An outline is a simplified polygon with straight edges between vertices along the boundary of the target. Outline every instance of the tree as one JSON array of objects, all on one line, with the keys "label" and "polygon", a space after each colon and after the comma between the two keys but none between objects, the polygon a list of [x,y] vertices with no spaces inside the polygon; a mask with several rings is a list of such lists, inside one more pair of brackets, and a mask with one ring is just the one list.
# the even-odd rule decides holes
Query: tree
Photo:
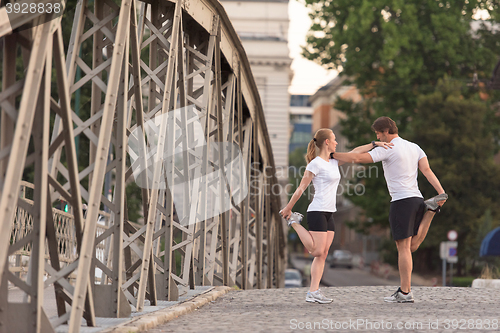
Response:
[{"label": "tree", "polygon": [[[478,8],[484,8],[493,13],[498,6],[489,1],[473,0],[458,0],[451,2],[431,0],[341,0],[337,1],[319,0],[305,0],[306,4],[312,11],[310,15],[313,21],[303,54],[307,58],[330,68],[335,68],[344,75],[351,77],[362,93],[384,98],[385,112],[390,111],[394,112],[411,111],[415,107],[418,94],[432,92],[437,80],[447,75],[454,78],[471,80],[475,71],[479,77],[488,77],[496,62],[498,45],[483,37],[482,32],[489,30],[482,25],[475,34],[471,30],[472,16]],[[400,125],[405,125],[408,119],[400,116]]]},{"label": "tree", "polygon": [[472,82],[475,73],[480,79],[489,77],[500,53],[500,38],[491,27],[496,21],[490,20],[489,25],[479,24],[472,18],[477,9],[487,9],[494,19],[498,8],[497,2],[474,0],[459,0],[451,2],[444,2],[433,0],[361,0],[347,1],[305,0],[312,13],[313,24],[307,39],[307,45],[303,50],[304,56],[327,67],[336,69],[343,75],[348,76],[365,98],[359,105],[348,103],[336,105],[337,109],[345,111],[348,117],[342,124],[345,134],[353,146],[364,143],[368,137],[374,138],[370,128],[372,121],[383,114],[397,121],[401,133],[405,133],[407,124],[413,119],[418,96],[433,92],[438,80],[446,75],[461,82]]},{"label": "tree", "polygon": [[[446,1],[426,0],[340,0],[336,1],[316,0],[304,0],[311,10],[312,26],[302,55],[326,67],[336,69],[356,85],[364,99],[360,103],[338,100],[334,107],[345,112],[347,118],[341,122],[343,132],[353,147],[376,138],[369,127],[378,116],[388,116],[396,120],[401,137],[415,140],[428,154],[431,165],[445,184],[444,188],[454,193],[475,193],[468,204],[462,197],[453,204],[448,203],[439,219],[458,223],[462,240],[472,241],[467,234],[484,214],[484,208],[493,203],[487,195],[478,192],[478,183],[491,191],[496,175],[490,157],[499,147],[498,122],[490,105],[498,99],[498,93],[489,91],[489,102],[478,100],[477,90],[467,88],[476,74],[479,80],[489,78],[500,53],[500,37],[491,27],[499,18],[499,1],[468,0]],[[380,172],[378,177],[359,179],[365,185],[366,195],[349,198],[363,210],[366,216],[373,218],[373,223],[387,226],[389,196]],[[456,153],[456,143],[465,144],[461,148],[481,142],[481,153],[474,149],[474,156],[464,157]],[[477,9],[486,9],[491,16],[491,20],[485,24],[476,23],[472,17]],[[465,163],[454,163],[455,171],[441,159],[439,152],[452,155],[455,160],[467,159]],[[423,244],[434,246],[445,230],[438,230]],[[460,134],[456,130],[468,126],[481,129],[479,134],[472,131]],[[423,182],[422,193],[428,198],[436,192]],[[448,122],[440,121],[443,108],[449,109]],[[439,80],[446,77],[446,83],[438,84]],[[432,139],[441,131],[439,139]],[[456,176],[459,182],[451,182]]]},{"label": "tree", "polygon": [[[382,114],[393,118],[397,123],[402,136],[408,135],[407,126],[415,116],[418,95],[433,93],[437,81],[445,75],[461,82],[471,82],[474,72],[481,78],[487,77],[496,64],[499,38],[482,25],[473,34],[471,30],[472,15],[477,8],[485,8],[485,1],[457,1],[445,3],[433,0],[424,1],[372,0],[338,1],[306,0],[306,5],[311,9],[313,22],[303,53],[306,57],[328,67],[337,69],[344,75],[349,76],[365,98],[359,103],[348,101],[338,101],[334,107],[345,112],[347,118],[342,122],[343,132],[353,147],[375,139],[370,124]],[[387,224],[387,213],[382,215],[378,209],[387,203],[387,192],[382,192],[375,198],[358,197],[353,201],[366,210],[367,216],[373,217],[375,223]],[[379,191],[383,179],[365,179],[364,183],[367,193]],[[489,4],[491,14],[497,9],[497,4]]]},{"label": "tree", "polygon": [[[496,204],[500,199],[500,167],[494,163],[493,156],[495,143],[491,129],[492,125],[498,125],[499,119],[492,116],[493,110],[476,96],[465,99],[456,82],[440,80],[434,93],[420,96],[417,111],[418,116],[411,123],[412,134],[411,139],[424,148],[432,167],[450,198],[432,225],[429,233],[422,247],[436,251],[440,242],[446,240],[446,233],[452,229],[458,231],[459,269],[464,268],[465,258],[477,258],[479,254],[477,243],[477,235],[488,231],[481,230],[485,219],[500,215],[500,210]],[[423,193],[429,195],[436,192],[423,176],[419,185]]]}]

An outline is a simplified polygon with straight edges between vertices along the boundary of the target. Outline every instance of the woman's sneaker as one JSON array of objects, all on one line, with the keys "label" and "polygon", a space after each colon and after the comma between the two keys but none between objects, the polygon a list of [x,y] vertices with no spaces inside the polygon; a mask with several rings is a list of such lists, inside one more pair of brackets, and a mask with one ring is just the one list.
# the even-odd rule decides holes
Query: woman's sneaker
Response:
[{"label": "woman's sneaker", "polygon": [[308,291],[306,297],[306,302],[325,304],[327,304],[333,302],[333,299],[331,299],[327,298],[319,289],[313,292]]},{"label": "woman's sneaker", "polygon": [[414,303],[414,299],[411,290],[407,295],[403,294],[401,288],[398,288],[398,289],[395,293],[388,297],[384,297],[384,301],[386,302],[397,303]]},{"label": "woman's sneaker", "polygon": [[288,225],[291,226],[291,224],[296,223],[301,224],[303,217],[303,215],[299,213],[293,211],[289,219],[288,220]]},{"label": "woman's sneaker", "polygon": [[[288,226],[291,226],[291,224],[296,223],[301,224],[303,217],[303,215],[299,213],[295,212],[292,212],[290,218],[287,220]],[[281,214],[281,210],[279,213]]]}]

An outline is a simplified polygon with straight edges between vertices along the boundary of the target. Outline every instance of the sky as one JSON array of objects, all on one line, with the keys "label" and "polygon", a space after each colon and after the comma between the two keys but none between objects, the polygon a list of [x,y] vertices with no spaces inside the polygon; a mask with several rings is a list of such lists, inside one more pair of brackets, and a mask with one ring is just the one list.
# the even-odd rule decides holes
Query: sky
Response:
[{"label": "sky", "polygon": [[289,15],[290,21],[288,38],[289,42],[290,56],[293,60],[291,67],[294,72],[294,76],[289,91],[290,94],[312,95],[321,87],[327,83],[337,75],[335,70],[328,71],[319,65],[300,56],[301,46],[305,45],[306,35],[312,22],[308,16],[308,9],[297,0],[290,0],[289,5]]}]

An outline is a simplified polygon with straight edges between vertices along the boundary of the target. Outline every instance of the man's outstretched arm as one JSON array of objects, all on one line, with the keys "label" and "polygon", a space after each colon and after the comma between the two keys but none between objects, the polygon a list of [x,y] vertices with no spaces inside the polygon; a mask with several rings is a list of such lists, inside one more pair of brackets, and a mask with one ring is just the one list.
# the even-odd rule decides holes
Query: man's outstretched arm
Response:
[{"label": "man's outstretched arm", "polygon": [[419,169],[429,182],[435,189],[438,193],[439,194],[445,193],[445,192],[438,179],[430,168],[427,157],[424,157],[419,160],[418,165]]},{"label": "man's outstretched arm", "polygon": [[369,153],[335,153],[331,156],[335,159],[342,162],[349,163],[373,163],[373,159]]}]

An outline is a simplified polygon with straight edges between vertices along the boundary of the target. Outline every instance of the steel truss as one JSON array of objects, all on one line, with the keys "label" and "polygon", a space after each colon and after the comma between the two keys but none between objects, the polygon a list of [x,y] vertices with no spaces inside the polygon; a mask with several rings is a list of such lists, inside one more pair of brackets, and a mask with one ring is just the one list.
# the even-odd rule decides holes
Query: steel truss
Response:
[{"label": "steel truss", "polygon": [[[3,43],[0,136],[0,290],[0,332],[53,332],[59,325],[68,324],[70,332],[78,332],[83,318],[88,326],[95,326],[95,317],[127,317],[133,307],[141,312],[147,299],[152,306],[159,300],[176,300],[195,286],[218,285],[238,286],[243,289],[283,287],[285,236],[279,213],[280,202],[273,186],[277,184],[272,153],[261,104],[245,52],[221,5],[215,0],[166,1],[108,0],[80,0],[76,8],[68,52],[64,54],[61,16],[54,19],[37,13],[17,16],[9,24],[0,21],[0,36]],[[142,220],[129,221],[126,186],[134,181],[142,186]],[[90,112],[80,114],[71,108],[72,96],[86,88],[90,93]],[[44,288],[54,286],[58,315],[49,319],[43,307]],[[24,303],[9,303],[9,284],[25,292]],[[21,274],[20,261],[12,264],[13,257],[29,256],[28,274]],[[88,159],[79,158],[75,141],[88,147]],[[113,176],[112,193],[104,193],[106,173]],[[62,200],[71,206],[69,214],[54,208]],[[34,28],[15,30],[30,22]],[[6,17],[2,7],[0,17]]]}]

